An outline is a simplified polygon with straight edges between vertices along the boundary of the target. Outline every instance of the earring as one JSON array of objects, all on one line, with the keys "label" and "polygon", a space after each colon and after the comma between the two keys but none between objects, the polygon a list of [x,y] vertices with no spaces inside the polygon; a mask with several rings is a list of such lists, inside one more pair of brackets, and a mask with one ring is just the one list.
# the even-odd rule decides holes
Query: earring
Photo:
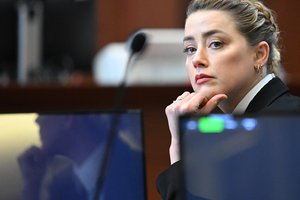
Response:
[{"label": "earring", "polygon": [[255,70],[255,71],[260,72],[262,67],[262,65],[260,64],[258,64],[254,66]]}]

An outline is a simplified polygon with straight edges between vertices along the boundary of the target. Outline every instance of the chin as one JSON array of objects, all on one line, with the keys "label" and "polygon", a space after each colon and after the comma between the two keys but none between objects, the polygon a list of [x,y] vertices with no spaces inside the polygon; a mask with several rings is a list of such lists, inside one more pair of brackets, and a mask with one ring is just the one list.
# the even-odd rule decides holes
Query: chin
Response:
[{"label": "chin", "polygon": [[207,94],[212,93],[210,92],[215,90],[213,87],[205,85],[193,85],[193,88],[196,93],[200,93]]},{"label": "chin", "polygon": [[208,98],[209,98],[209,99],[215,95],[220,94],[226,94],[222,91],[218,90],[218,88],[209,86],[207,87],[197,86],[199,87],[194,88],[194,90],[196,93],[200,93],[204,95]]}]

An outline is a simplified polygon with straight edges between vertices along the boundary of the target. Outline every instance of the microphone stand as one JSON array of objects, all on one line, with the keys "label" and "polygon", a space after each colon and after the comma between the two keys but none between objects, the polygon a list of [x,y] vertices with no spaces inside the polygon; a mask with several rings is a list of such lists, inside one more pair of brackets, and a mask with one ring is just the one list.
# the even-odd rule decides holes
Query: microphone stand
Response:
[{"label": "microphone stand", "polygon": [[102,161],[100,166],[96,184],[96,190],[93,197],[93,200],[99,200],[100,198],[101,193],[103,190],[103,188],[106,176],[106,173],[108,169],[109,160],[114,141],[118,133],[118,130],[120,121],[125,97],[126,89],[126,82],[129,70],[130,64],[132,60],[132,58],[144,48],[146,41],[146,36],[145,34],[141,32],[142,33],[137,33],[133,38],[131,42],[131,47],[130,45],[131,52],[127,61],[127,62],[123,78],[118,88],[116,98],[116,102],[114,111],[116,111],[115,116],[114,114],[111,123],[111,128],[109,131],[108,137],[105,149],[104,150]]}]

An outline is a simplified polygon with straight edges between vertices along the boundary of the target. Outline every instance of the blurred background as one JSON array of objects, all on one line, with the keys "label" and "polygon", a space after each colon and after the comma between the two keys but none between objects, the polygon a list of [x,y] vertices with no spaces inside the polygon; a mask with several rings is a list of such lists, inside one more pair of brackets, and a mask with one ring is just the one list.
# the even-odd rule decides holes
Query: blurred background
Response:
[{"label": "blurred background", "polygon": [[[188,0],[153,0],[149,1],[141,0],[1,0],[0,7],[0,112],[38,112],[46,110],[95,109],[107,109],[113,106],[118,84],[107,84],[97,81],[99,70],[96,75],[96,58],[113,43],[117,49],[109,54],[117,56],[107,60],[107,66],[117,77],[121,69],[118,65],[118,61],[126,62],[126,54],[123,48],[131,34],[140,29],[171,30],[183,30],[185,19],[185,10],[189,2]],[[174,78],[170,83],[156,80],[145,85],[137,83],[128,88],[124,102],[124,107],[142,109],[144,113],[147,187],[149,199],[159,199],[155,185],[156,176],[169,165],[168,149],[169,145],[169,134],[164,109],[177,96],[185,90],[190,90],[188,82]],[[277,14],[277,19],[281,31],[282,63],[286,71],[286,81],[293,94],[300,95],[300,75],[299,60],[300,50],[299,23],[300,14],[298,10],[300,2],[296,0],[264,0],[264,3],[274,10]],[[166,61],[173,59],[165,51],[166,55],[159,59]],[[172,71],[172,65],[164,72],[167,78],[172,79],[168,73]],[[181,40],[174,41],[177,45],[181,45]],[[164,43],[160,42],[158,47],[165,47]],[[150,55],[151,59],[156,60],[156,56]],[[182,56],[180,48],[177,56]]]},{"label": "blurred background", "polygon": [[[46,83],[69,85],[78,85],[86,83],[93,84],[93,61],[103,48],[112,43],[124,43],[131,34],[140,29],[183,29],[185,19],[185,9],[189,1],[185,0],[178,1],[168,0],[161,2],[157,0],[150,1],[134,0],[122,1],[110,0],[1,0],[0,5],[0,25],[1,29],[0,36],[0,85]],[[292,85],[296,85],[300,82],[297,64],[299,52],[298,46],[300,42],[298,35],[299,30],[298,13],[296,9],[299,2],[295,0],[288,0],[284,2],[277,0],[265,0],[263,1],[277,13],[277,19],[280,27],[282,39],[281,43],[283,59],[282,63],[287,73],[287,82]],[[176,42],[180,44],[181,40]]]}]

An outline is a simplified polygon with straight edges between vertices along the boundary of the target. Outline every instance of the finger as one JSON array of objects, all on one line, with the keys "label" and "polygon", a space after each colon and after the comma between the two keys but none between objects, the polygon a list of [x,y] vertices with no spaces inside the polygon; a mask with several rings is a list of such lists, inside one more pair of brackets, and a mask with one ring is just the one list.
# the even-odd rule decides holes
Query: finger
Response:
[{"label": "finger", "polygon": [[43,161],[46,160],[46,156],[42,149],[40,149],[40,148],[36,146],[33,146],[31,147],[25,151],[22,155],[20,155],[18,159],[21,160],[25,160],[33,162]]},{"label": "finger", "polygon": [[191,93],[190,93],[184,96],[184,98],[183,98],[176,103],[180,103],[182,105],[188,103],[193,97],[194,99],[195,93],[195,92]]},{"label": "finger", "polygon": [[227,95],[223,94],[218,94],[212,97],[212,98],[208,100],[204,106],[200,107],[200,113],[205,114],[207,114],[211,112],[217,107],[220,102],[226,99],[227,99]]},{"label": "finger", "polygon": [[165,110],[165,114],[166,112],[167,116],[169,115],[173,115],[173,114],[177,115],[182,114],[183,110],[184,110],[185,106],[187,103],[195,94],[194,92],[192,93],[185,91],[187,92],[185,92],[179,96],[178,96],[176,100],[174,100],[172,104],[168,105]]},{"label": "finger", "polygon": [[177,99],[172,102],[176,102],[182,100],[191,94],[190,92],[186,91],[180,95],[176,98]]},{"label": "finger", "polygon": [[188,103],[187,102],[191,99],[192,99],[195,94],[195,92],[189,93],[191,92],[184,92],[182,95],[178,96],[176,100],[171,104],[166,108],[167,113],[181,114],[184,109],[184,105]]},{"label": "finger", "polygon": [[195,95],[195,93],[186,93],[182,96],[184,96],[184,98],[179,100],[176,100],[171,104],[167,107],[166,112],[168,114],[173,113],[177,115],[183,114],[184,113],[189,112],[188,106],[189,108],[189,102]]},{"label": "finger", "polygon": [[178,110],[180,111],[178,112],[182,114],[187,113],[193,113],[199,110],[199,106],[200,104],[202,108],[203,106],[201,105],[205,105],[208,100],[209,99],[205,96],[202,96],[198,94],[194,93],[194,94],[187,97],[181,102],[183,102],[180,106]]}]

